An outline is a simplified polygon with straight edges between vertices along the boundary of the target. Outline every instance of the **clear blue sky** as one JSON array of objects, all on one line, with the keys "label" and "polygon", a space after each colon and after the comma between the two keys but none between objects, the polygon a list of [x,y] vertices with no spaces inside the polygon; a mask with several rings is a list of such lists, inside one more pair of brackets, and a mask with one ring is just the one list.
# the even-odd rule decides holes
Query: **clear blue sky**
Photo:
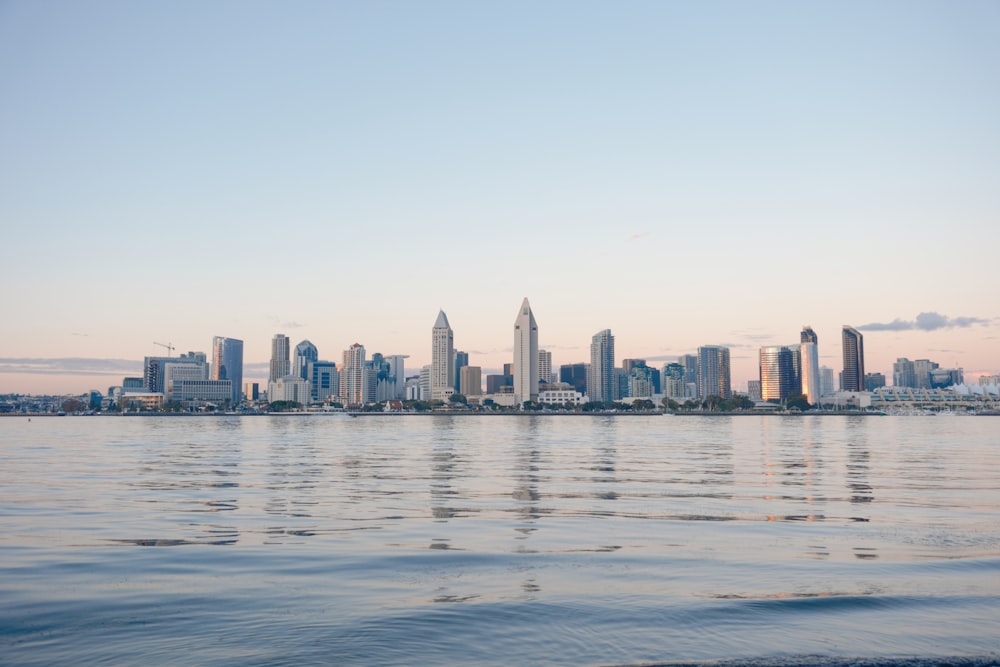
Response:
[{"label": "clear blue sky", "polygon": [[[705,344],[731,344],[736,387],[755,375],[758,346],[796,342],[803,323],[820,335],[821,363],[840,370],[839,327],[876,324],[865,333],[869,370],[888,372],[895,357],[928,358],[975,373],[1000,373],[1000,300],[996,290],[1000,220],[1000,2],[292,2],[19,2],[0,3],[0,392],[105,389],[166,341],[183,350],[209,350],[213,334],[245,339],[247,364],[266,362],[273,333],[312,340],[329,360],[357,340],[371,352],[410,354],[411,367],[430,362],[430,329],[442,307],[473,364],[496,369],[509,357],[520,299],[528,296],[555,365],[587,360],[591,334],[611,327],[620,358],[665,359]],[[936,326],[917,325],[919,313],[939,313]]]}]

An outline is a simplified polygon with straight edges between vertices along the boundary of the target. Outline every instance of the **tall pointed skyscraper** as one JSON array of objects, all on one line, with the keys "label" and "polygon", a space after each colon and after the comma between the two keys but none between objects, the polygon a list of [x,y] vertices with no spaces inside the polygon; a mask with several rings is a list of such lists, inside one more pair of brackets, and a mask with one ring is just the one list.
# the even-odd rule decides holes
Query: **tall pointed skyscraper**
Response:
[{"label": "tall pointed skyscraper", "polygon": [[444,311],[441,309],[432,330],[431,396],[432,400],[447,401],[454,392],[454,349],[453,332]]},{"label": "tall pointed skyscraper", "polygon": [[841,378],[841,391],[858,392],[864,391],[864,378],[865,374],[864,365],[863,338],[862,334],[851,326],[844,325],[842,331],[843,372]]},{"label": "tall pointed skyscraper", "polygon": [[515,400],[516,404],[522,404],[526,401],[537,401],[539,380],[538,373],[539,369],[538,352],[538,328],[527,298],[524,298],[514,325],[514,352],[513,375]]}]

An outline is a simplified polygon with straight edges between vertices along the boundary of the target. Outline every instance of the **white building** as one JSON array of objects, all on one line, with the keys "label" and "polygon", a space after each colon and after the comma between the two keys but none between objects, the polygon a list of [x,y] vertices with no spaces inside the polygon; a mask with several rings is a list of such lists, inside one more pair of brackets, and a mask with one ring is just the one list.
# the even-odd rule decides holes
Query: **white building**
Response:
[{"label": "white building", "polygon": [[179,401],[202,401],[223,404],[232,401],[232,381],[228,380],[184,379],[173,381],[172,394],[172,399]]},{"label": "white building", "polygon": [[430,396],[431,400],[447,401],[454,392],[455,377],[454,364],[454,349],[453,332],[444,311],[440,310],[436,321],[432,329],[432,351]]},{"label": "white building", "polygon": [[826,366],[820,366],[820,395],[825,396],[834,393],[835,389],[834,378],[834,373],[833,369]]},{"label": "white building", "polygon": [[538,403],[564,405],[568,403],[575,405],[580,405],[586,402],[586,397],[582,394],[574,389],[569,385],[564,385],[557,388],[540,390],[538,397]]},{"label": "white building", "polygon": [[801,342],[800,350],[801,358],[801,392],[810,404],[817,403],[821,395],[821,387],[818,354],[818,338],[812,328],[808,325],[803,327],[800,338]]},{"label": "white building", "polygon": [[363,405],[365,396],[365,349],[363,345],[356,343],[343,352],[343,363],[340,375],[340,396],[346,406],[358,406]]},{"label": "white building", "polygon": [[311,383],[300,376],[294,375],[287,375],[274,381],[269,382],[268,387],[268,400],[272,403],[281,401],[295,402],[304,405],[311,403]]},{"label": "white building", "polygon": [[209,368],[207,363],[195,361],[183,361],[179,359],[163,364],[164,382],[164,393],[167,400],[184,400],[174,396],[176,383],[186,380],[209,380]]},{"label": "white building", "polygon": [[400,355],[389,355],[385,357],[385,361],[389,364],[390,370],[390,374],[395,380],[395,393],[394,398],[401,400],[405,398],[406,394],[405,360],[410,355]]},{"label": "white building", "polygon": [[553,374],[552,367],[552,353],[543,349],[539,349],[538,353],[539,365],[539,369],[538,374],[539,382],[552,383],[557,381]]},{"label": "white building", "polygon": [[513,365],[514,399],[516,404],[522,404],[527,401],[534,401],[538,400],[539,369],[538,327],[533,315],[528,299],[524,298],[515,321],[514,330],[514,358]]}]

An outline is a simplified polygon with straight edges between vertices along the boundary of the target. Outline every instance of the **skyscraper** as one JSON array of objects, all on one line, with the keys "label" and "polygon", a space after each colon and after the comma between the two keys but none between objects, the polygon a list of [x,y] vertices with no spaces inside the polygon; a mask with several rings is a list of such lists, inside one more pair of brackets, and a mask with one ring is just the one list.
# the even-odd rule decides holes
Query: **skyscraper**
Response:
[{"label": "skyscraper", "polygon": [[292,367],[292,374],[305,379],[310,380],[308,373],[308,364],[319,360],[317,347],[308,340],[304,340],[295,346]]},{"label": "skyscraper", "polygon": [[462,393],[459,388],[460,387],[461,369],[469,365],[469,355],[466,351],[456,350],[454,353],[454,362],[453,366],[455,377],[454,388],[455,392]]},{"label": "skyscraper", "polygon": [[699,360],[697,355],[690,354],[686,355],[682,355],[678,357],[678,362],[684,366],[685,370],[685,383],[689,385],[694,384],[694,392],[691,396],[700,396]]},{"label": "skyscraper", "polygon": [[515,320],[514,331],[514,358],[513,362],[514,398],[516,404],[522,404],[527,401],[537,401],[538,397],[539,371],[538,336],[538,328],[528,300],[525,296]]},{"label": "skyscraper", "polygon": [[213,351],[210,380],[230,380],[232,384],[232,405],[238,405],[241,401],[241,395],[243,384],[243,341],[238,339],[215,336],[213,340]]},{"label": "skyscraper", "polygon": [[574,363],[576,364],[561,365],[559,381],[569,384],[582,395],[588,395],[587,384],[587,377],[589,373],[589,365],[585,363]]},{"label": "skyscraper", "polygon": [[269,383],[276,381],[290,374],[291,366],[290,367],[289,340],[285,335],[280,333],[273,336],[272,340],[269,379]]},{"label": "skyscraper", "polygon": [[799,345],[792,346],[767,346],[760,348],[759,357],[761,396],[762,400],[775,400],[784,401],[791,393],[801,393],[801,378],[799,371],[801,364],[801,351]]},{"label": "skyscraper", "polygon": [[455,379],[454,362],[454,349],[453,332],[444,311],[440,310],[436,321],[432,329],[431,396],[431,400],[447,401],[454,392]]},{"label": "skyscraper", "polygon": [[821,395],[818,355],[818,337],[810,326],[805,325],[800,335],[801,347],[801,392],[810,404],[817,404]]},{"label": "skyscraper", "polygon": [[538,352],[539,366],[538,377],[540,383],[550,383],[553,381],[552,372],[552,356],[551,352],[541,349]]},{"label": "skyscraper", "polygon": [[340,395],[346,406],[357,407],[363,405],[365,396],[365,378],[366,374],[365,361],[366,352],[363,345],[356,343],[343,352],[343,364],[340,375],[341,390]]},{"label": "skyscraper", "polygon": [[852,327],[844,324],[842,331],[843,372],[841,378],[841,391],[858,392],[864,391],[864,377],[865,373],[864,366],[863,335]]},{"label": "skyscraper", "polygon": [[725,346],[711,346],[698,347],[698,369],[700,398],[703,400],[709,396],[715,395],[725,399],[731,398],[730,361],[730,350]]},{"label": "skyscraper", "polygon": [[588,396],[591,401],[610,402],[618,398],[617,383],[615,372],[615,366],[614,337],[609,328],[593,335],[591,346],[591,359],[587,383]]},{"label": "skyscraper", "polygon": [[406,391],[405,360],[409,355],[388,355],[385,360],[389,363],[391,375],[395,378],[395,390],[396,388],[395,398],[401,400],[406,398]]},{"label": "skyscraper", "polygon": [[683,400],[686,396],[686,388],[685,367],[680,363],[675,362],[663,365],[663,392],[667,398],[676,400],[678,399]]}]

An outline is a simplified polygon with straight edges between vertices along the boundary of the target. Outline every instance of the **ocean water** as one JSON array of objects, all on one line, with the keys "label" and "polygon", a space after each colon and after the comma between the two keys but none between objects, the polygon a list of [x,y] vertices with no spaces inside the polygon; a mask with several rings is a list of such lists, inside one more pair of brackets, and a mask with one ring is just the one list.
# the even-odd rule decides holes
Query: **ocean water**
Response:
[{"label": "ocean water", "polygon": [[341,416],[1,418],[0,423],[0,664],[227,665],[625,665],[673,663],[865,665],[898,664],[1000,664],[1000,419],[985,417],[521,417],[377,416],[358,418]]}]

